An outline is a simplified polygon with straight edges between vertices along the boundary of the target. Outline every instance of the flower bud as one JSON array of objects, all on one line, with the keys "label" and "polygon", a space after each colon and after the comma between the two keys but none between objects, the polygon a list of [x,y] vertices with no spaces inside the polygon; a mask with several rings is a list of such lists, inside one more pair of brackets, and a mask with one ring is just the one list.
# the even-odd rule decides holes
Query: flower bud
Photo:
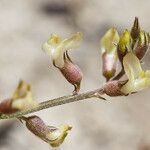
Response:
[{"label": "flower bud", "polygon": [[124,85],[126,81],[121,81],[116,80],[108,82],[104,85],[104,89],[103,87],[104,91],[104,93],[108,95],[109,96],[113,97],[116,96],[120,96],[125,95],[122,91],[121,93],[121,89],[123,85]]},{"label": "flower bud", "polygon": [[67,39],[61,40],[59,36],[53,34],[48,41],[44,43],[42,47],[43,51],[50,55],[51,55],[54,66],[58,68],[67,80],[68,81],[75,87],[74,94],[76,94],[79,92],[80,88],[80,84],[82,77],[82,73],[79,67],[72,62],[67,53],[68,50],[79,47],[80,44],[82,40],[82,33],[80,33],[78,32],[71,37]]},{"label": "flower bud", "polygon": [[71,127],[67,125],[59,126],[61,127],[57,128],[52,126],[48,126],[44,123],[42,119],[41,119],[37,116],[33,116],[26,118],[27,117],[23,117],[22,120],[24,120],[26,123],[26,127],[35,135],[44,141],[49,144],[53,147],[57,147],[61,145],[63,142],[68,133],[69,130],[71,130]]},{"label": "flower bud", "polygon": [[6,100],[0,103],[0,112],[5,113],[13,113],[17,111],[19,111],[32,107],[36,106],[38,104],[34,101],[33,101],[31,89],[30,85],[23,81],[20,81],[18,86],[13,95],[12,98]]},{"label": "flower bud", "polygon": [[117,54],[117,50],[116,45],[118,44],[119,40],[119,35],[116,29],[114,28],[112,28],[108,30],[105,34],[101,40],[101,44],[102,58],[102,67],[103,65],[102,69],[103,75],[106,79],[107,81],[115,75],[116,69],[116,64],[118,59]]},{"label": "flower bud", "polygon": [[122,65],[123,58],[130,49],[130,44],[131,40],[129,30],[128,32],[127,28],[121,36],[118,44],[117,51],[119,59]]},{"label": "flower bud", "polygon": [[28,108],[35,107],[37,105],[37,101],[36,103],[33,99],[31,88],[31,86],[24,81],[20,81],[20,82],[17,88],[12,97],[11,107],[14,109],[21,110],[30,109]]},{"label": "flower bud", "polygon": [[107,54],[106,52],[102,54],[102,60],[103,64],[102,65],[102,69],[103,75],[106,79],[108,81],[114,76],[116,72],[117,62],[117,57],[116,56],[112,54],[113,55],[109,54]]},{"label": "flower bud", "polygon": [[132,41],[136,41],[138,39],[140,31],[140,27],[139,22],[137,17],[135,17],[134,23],[132,28],[131,31],[131,38],[134,40]]},{"label": "flower bud", "polygon": [[30,85],[25,82],[26,81],[21,80],[18,85],[12,97],[14,99],[22,98],[26,96],[28,93],[29,91],[30,93],[31,89]]},{"label": "flower bud", "polygon": [[141,31],[139,35],[139,36],[138,40],[137,45],[134,50],[136,55],[140,61],[143,57],[144,57],[148,49],[149,44],[150,42],[150,38],[149,33],[144,32],[146,31]]},{"label": "flower bud", "polygon": [[17,111],[17,109],[12,109],[11,104],[12,99],[5,99],[7,100],[3,100],[0,104],[0,113],[8,114],[13,113]]},{"label": "flower bud", "polygon": [[59,69],[63,75],[67,80],[67,81],[73,85],[74,85],[74,90],[73,94],[78,94],[79,90],[80,90],[80,86],[83,75],[81,70],[78,66],[73,63],[69,57],[69,54],[68,56],[67,51],[64,55],[64,66],[63,68],[59,68]]}]

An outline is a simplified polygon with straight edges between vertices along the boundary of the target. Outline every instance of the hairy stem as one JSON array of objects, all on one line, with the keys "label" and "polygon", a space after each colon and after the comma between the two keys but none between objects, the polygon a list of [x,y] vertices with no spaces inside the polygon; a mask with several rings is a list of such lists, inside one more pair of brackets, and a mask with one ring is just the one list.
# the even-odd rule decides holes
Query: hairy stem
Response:
[{"label": "hairy stem", "polygon": [[105,100],[101,95],[103,94],[103,89],[101,88],[99,89],[98,89],[91,91],[83,93],[76,95],[70,95],[61,97],[54,99],[39,103],[36,107],[26,110],[18,112],[11,114],[0,114],[0,119],[4,119],[19,118],[25,115],[39,111],[45,109],[56,106],[65,104],[78,101],[90,98],[95,97]]}]

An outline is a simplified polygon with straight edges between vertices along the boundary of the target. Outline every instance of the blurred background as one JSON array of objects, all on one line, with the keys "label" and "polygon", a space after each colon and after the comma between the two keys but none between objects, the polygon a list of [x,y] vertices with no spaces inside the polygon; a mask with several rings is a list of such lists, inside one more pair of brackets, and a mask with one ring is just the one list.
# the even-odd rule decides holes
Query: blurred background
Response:
[{"label": "blurred background", "polygon": [[[135,16],[139,17],[141,27],[150,32],[150,18],[149,14],[150,0],[142,0],[140,1],[134,0],[62,0],[0,0],[0,97],[0,101],[11,96],[21,78],[31,84],[35,100],[42,101],[72,93],[73,87],[64,78],[57,69],[53,67],[49,57],[41,51],[41,46],[48,38],[52,33],[56,33],[65,38],[78,31],[84,32],[84,40],[81,47],[77,50],[71,51],[70,54],[74,62],[78,64],[84,73],[81,92],[97,88],[102,85],[105,81],[101,74],[101,62],[99,45],[99,41],[102,35],[111,27],[116,27],[119,32],[132,26]],[[110,101],[102,101],[95,99],[60,106],[36,113],[48,124],[57,126],[66,123],[72,125],[73,129],[69,134],[64,143],[57,149],[62,150],[77,150],[75,149],[88,150],[150,150],[150,104],[149,99],[150,95],[149,88],[137,94],[126,97],[110,98],[106,98]],[[17,121],[0,121],[0,150],[47,150],[52,149],[49,145],[32,135],[22,124]],[[149,60],[150,56],[149,51],[144,60],[145,62],[144,68],[150,68]]]}]

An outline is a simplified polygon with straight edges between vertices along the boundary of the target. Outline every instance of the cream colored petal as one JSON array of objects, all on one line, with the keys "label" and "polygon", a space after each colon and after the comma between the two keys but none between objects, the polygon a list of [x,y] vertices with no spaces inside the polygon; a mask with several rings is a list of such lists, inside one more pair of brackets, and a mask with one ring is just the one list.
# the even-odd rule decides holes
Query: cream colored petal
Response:
[{"label": "cream colored petal", "polygon": [[52,46],[56,46],[61,43],[61,38],[56,34],[52,34],[50,38],[48,39],[47,43]]},{"label": "cream colored petal", "polygon": [[129,51],[130,49],[130,43],[131,37],[130,36],[130,32],[126,29],[120,37],[119,44],[118,42],[119,50],[122,52],[120,53],[125,53],[127,47]]},{"label": "cream colored petal", "polygon": [[62,144],[64,140],[67,135],[69,130],[71,130],[72,127],[71,127],[67,125],[65,125],[61,126],[61,127],[46,135],[46,138],[50,139],[49,140],[49,144],[53,147],[57,147]]},{"label": "cream colored petal", "polygon": [[75,48],[79,47],[81,43],[82,39],[82,33],[78,33],[80,32],[77,33],[70,38],[68,39],[63,40],[56,49],[52,55],[52,57],[54,61],[56,66],[62,68],[64,65],[64,60],[63,56],[65,51]]},{"label": "cream colored petal", "polygon": [[145,72],[147,77],[150,79],[150,70],[148,70]]},{"label": "cream colored petal", "polygon": [[31,92],[27,92],[29,93],[23,98],[20,98],[22,97],[13,100],[11,106],[13,109],[22,110],[24,110],[35,107],[36,105],[37,107],[37,102],[33,101],[32,97],[32,93]]},{"label": "cream colored petal", "polygon": [[78,32],[71,37],[71,38],[63,40],[62,43],[63,46],[64,44],[64,51],[69,50],[74,48],[78,48],[80,46],[83,39],[83,34],[80,32]]},{"label": "cream colored petal", "polygon": [[130,94],[133,92],[134,86],[134,81],[133,80],[131,81],[129,80],[121,89],[121,93],[122,91],[125,95]]},{"label": "cream colored petal", "polygon": [[51,55],[51,51],[53,47],[53,49],[55,48],[50,45],[46,42],[42,45],[42,48],[43,52],[44,52],[49,55]]},{"label": "cream colored petal", "polygon": [[134,82],[130,82],[130,81],[125,84],[122,88],[121,91],[125,94],[130,94],[131,93],[140,91],[146,88],[148,88],[148,87],[150,84],[150,79],[148,78],[140,78],[136,79]]},{"label": "cream colored petal", "polygon": [[57,47],[61,42],[61,38],[57,35],[56,34],[52,34],[50,38],[49,38],[47,42],[46,42],[42,45],[42,49],[45,53],[49,55],[53,55],[53,54],[55,51]]},{"label": "cream colored petal", "polygon": [[21,99],[17,99],[15,102],[14,100],[11,106],[13,109],[22,110],[23,110],[24,102],[25,101]]},{"label": "cream colored petal", "polygon": [[125,72],[125,73],[127,76],[129,80],[133,80],[139,76],[139,75],[142,71],[141,65],[139,59],[131,52],[130,52],[127,54],[126,55],[123,60],[123,64]]},{"label": "cream colored petal", "polygon": [[149,70],[145,72],[142,70],[140,62],[138,58],[131,52],[129,53],[124,57],[123,62],[124,69],[129,81],[122,87],[121,91],[126,94],[131,94],[129,93],[136,92],[142,90],[146,88],[150,85],[150,80],[149,76],[150,72]]},{"label": "cream colored petal", "polygon": [[118,44],[119,40],[119,35],[116,29],[114,28],[112,28],[108,30],[102,38],[100,44],[101,42],[101,47],[102,53],[106,52],[109,53],[115,50],[116,48],[115,44]]},{"label": "cream colored petal", "polygon": [[37,104],[34,100],[33,102],[33,98],[30,85],[28,84],[24,81],[20,81],[19,84],[12,97],[11,106],[13,109],[22,110],[36,106]]},{"label": "cream colored petal", "polygon": [[25,97],[27,93],[31,91],[31,86],[27,83],[25,81],[21,80],[18,85],[12,97],[12,99],[17,99],[18,98]]},{"label": "cream colored petal", "polygon": [[134,84],[134,88],[133,91],[140,91],[146,88],[148,88],[148,87],[150,84],[150,79],[148,78],[142,78],[135,80]]},{"label": "cream colored petal", "polygon": [[140,74],[142,71],[142,70],[139,59],[131,52],[130,52],[127,54],[126,55],[123,60],[123,66],[125,71],[125,75],[126,74],[128,78],[128,82],[122,87],[121,91],[126,94],[129,94],[136,91],[134,91],[135,87],[135,82],[136,78],[138,78]]}]

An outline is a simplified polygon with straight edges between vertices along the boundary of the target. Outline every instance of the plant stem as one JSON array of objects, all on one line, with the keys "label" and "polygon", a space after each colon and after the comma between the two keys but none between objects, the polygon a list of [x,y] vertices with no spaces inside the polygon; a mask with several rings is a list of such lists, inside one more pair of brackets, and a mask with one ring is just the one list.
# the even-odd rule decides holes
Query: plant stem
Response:
[{"label": "plant stem", "polygon": [[19,118],[25,115],[39,111],[45,109],[56,106],[65,104],[74,102],[90,98],[95,97],[105,100],[101,95],[104,94],[102,88],[101,88],[99,89],[98,89],[91,91],[83,93],[76,95],[70,95],[61,97],[54,99],[39,103],[36,107],[26,110],[18,112],[11,114],[0,114],[0,119],[4,119]]}]

